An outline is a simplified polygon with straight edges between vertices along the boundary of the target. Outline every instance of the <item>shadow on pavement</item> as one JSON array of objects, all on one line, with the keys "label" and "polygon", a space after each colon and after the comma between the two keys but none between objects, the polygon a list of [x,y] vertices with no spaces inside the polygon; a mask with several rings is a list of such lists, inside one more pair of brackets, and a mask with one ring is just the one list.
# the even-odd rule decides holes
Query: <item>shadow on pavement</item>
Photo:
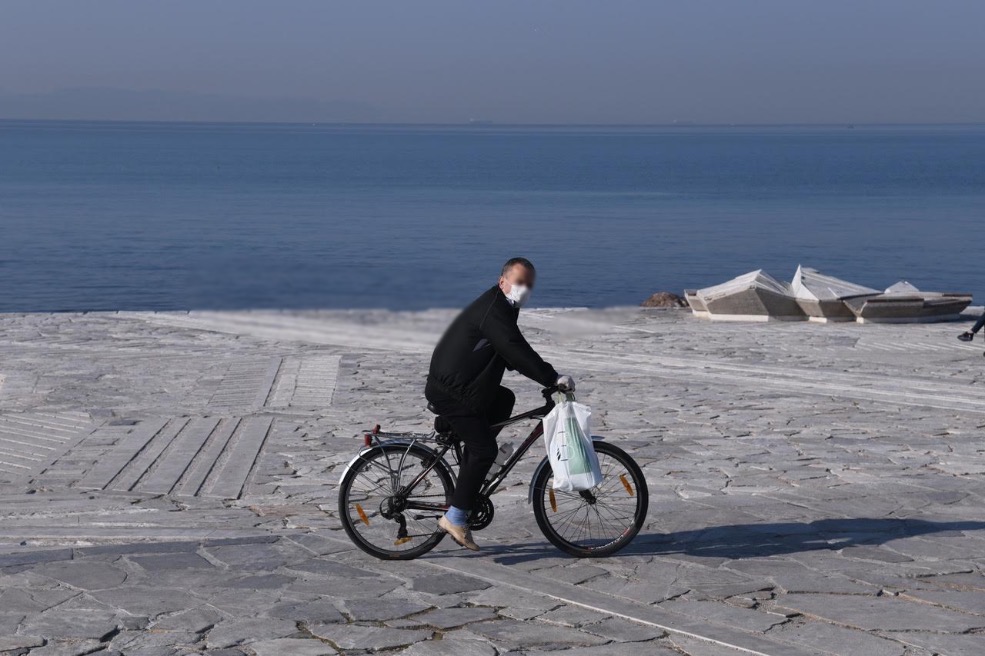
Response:
[{"label": "shadow on pavement", "polygon": [[[641,534],[628,546],[613,557],[640,555],[685,554],[693,556],[734,559],[764,557],[816,550],[837,550],[860,545],[878,545],[895,539],[932,534],[960,534],[965,531],[985,530],[985,522],[977,521],[937,522],[915,519],[869,518],[847,519],[827,519],[804,523],[794,522],[732,525],[663,534]],[[545,540],[542,544],[530,543],[483,549],[496,557],[497,562],[508,564],[564,555]]]}]

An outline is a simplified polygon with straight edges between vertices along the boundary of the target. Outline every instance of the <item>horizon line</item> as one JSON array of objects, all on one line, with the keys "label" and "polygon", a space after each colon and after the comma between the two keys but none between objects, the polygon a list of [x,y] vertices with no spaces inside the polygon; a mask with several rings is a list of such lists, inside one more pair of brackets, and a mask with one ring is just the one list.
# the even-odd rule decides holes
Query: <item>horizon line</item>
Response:
[{"label": "horizon line", "polygon": [[481,120],[473,120],[458,122],[388,122],[366,121],[245,121],[197,120],[113,119],[0,117],[0,123],[74,123],[99,124],[205,125],[279,126],[360,127],[419,127],[516,128],[665,128],[782,127],[818,127],[841,128],[870,127],[942,127],[985,126],[985,121],[939,122],[852,122],[848,121],[830,122],[769,122],[759,123],[737,122],[699,122],[681,121],[656,123],[594,123],[504,122]]}]

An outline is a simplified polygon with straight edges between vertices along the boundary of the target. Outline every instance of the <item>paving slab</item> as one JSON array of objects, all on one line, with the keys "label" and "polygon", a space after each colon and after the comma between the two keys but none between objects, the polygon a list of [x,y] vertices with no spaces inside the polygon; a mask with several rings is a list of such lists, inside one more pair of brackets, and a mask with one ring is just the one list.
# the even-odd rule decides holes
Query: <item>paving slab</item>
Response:
[{"label": "paving slab", "polygon": [[429,639],[433,636],[434,632],[430,630],[418,629],[402,629],[350,624],[317,624],[307,627],[313,636],[326,640],[344,650],[375,650],[388,649],[415,644]]},{"label": "paving slab", "polygon": [[[419,562],[382,563],[355,549],[340,529],[335,498],[340,472],[361,445],[361,431],[378,423],[391,430],[428,430],[420,386],[431,348],[455,312],[293,311],[0,315],[0,636],[40,636],[49,644],[30,647],[32,656],[93,650],[148,656],[218,653],[253,656],[257,650],[332,650],[336,646],[303,632],[312,627],[358,646],[418,653],[541,653],[563,646],[567,654],[686,651],[693,656],[852,654],[974,653],[985,615],[985,517],[981,350],[955,341],[955,326],[725,325],[694,321],[688,314],[634,309],[583,310],[525,309],[520,324],[538,352],[579,379],[579,399],[593,406],[594,430],[626,449],[641,464],[650,489],[650,515],[636,541],[616,557],[578,561],[556,551],[540,534],[526,501],[527,484],[541,452],[531,452],[495,497],[496,521],[476,536],[484,552],[466,555],[447,540]],[[538,402],[537,386],[512,372],[504,382],[517,393],[519,408]],[[115,632],[108,646],[89,634]],[[516,441],[523,432],[507,429],[501,439]]]},{"label": "paving slab", "polygon": [[975,629],[985,628],[985,617],[975,616],[886,595],[873,597],[867,596],[813,594],[789,594],[777,600],[777,607],[853,627],[870,630],[895,630],[900,631],[917,630],[962,633]]},{"label": "paving slab", "polygon": [[481,607],[454,607],[433,610],[424,614],[412,616],[409,621],[416,622],[439,629],[445,630],[460,627],[474,623],[494,619],[499,617],[493,609]]},{"label": "paving slab", "polygon": [[209,631],[205,642],[207,647],[211,649],[225,648],[247,643],[293,636],[298,630],[295,622],[271,618],[253,618],[251,619],[238,619],[222,621]]},{"label": "paving slab", "polygon": [[253,642],[248,645],[248,649],[256,656],[333,656],[339,653],[336,649],[321,641],[313,639],[296,639],[282,638],[280,639]]}]

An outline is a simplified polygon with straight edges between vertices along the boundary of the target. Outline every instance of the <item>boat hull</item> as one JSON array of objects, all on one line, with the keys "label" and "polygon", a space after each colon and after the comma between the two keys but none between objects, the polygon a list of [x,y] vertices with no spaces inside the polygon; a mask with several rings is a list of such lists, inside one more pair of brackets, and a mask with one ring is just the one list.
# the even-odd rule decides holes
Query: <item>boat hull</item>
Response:
[{"label": "boat hull", "polygon": [[716,321],[805,321],[807,316],[792,296],[779,294],[765,289],[748,289],[711,300],[703,299],[709,319]]},{"label": "boat hull", "polygon": [[972,296],[967,294],[928,294],[884,294],[868,298],[847,300],[846,303],[860,323],[913,323],[947,321],[959,319],[960,314],[972,303]]}]

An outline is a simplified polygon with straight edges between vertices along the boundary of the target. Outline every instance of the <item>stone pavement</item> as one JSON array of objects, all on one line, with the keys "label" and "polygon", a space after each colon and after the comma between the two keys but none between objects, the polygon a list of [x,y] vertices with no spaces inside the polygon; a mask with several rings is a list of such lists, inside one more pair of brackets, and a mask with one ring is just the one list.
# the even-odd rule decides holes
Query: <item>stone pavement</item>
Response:
[{"label": "stone pavement", "polygon": [[[528,457],[498,495],[495,523],[476,536],[485,551],[467,554],[447,540],[425,558],[405,563],[380,562],[353,548],[336,521],[336,479],[361,442],[360,430],[378,423],[391,430],[427,428],[421,393],[429,352],[452,312],[216,312],[0,315],[0,654],[238,655],[397,654],[612,654],[929,656],[985,653],[985,446],[984,345],[956,342],[959,325],[885,326],[791,324],[737,325],[702,323],[677,310],[526,310],[522,318],[529,340],[562,371],[579,380],[579,397],[595,409],[596,430],[632,452],[644,468],[652,495],[648,524],[630,548],[609,559],[577,560],[556,552],[539,533],[525,498],[537,454]],[[539,402],[536,385],[511,376],[521,409]]]}]

